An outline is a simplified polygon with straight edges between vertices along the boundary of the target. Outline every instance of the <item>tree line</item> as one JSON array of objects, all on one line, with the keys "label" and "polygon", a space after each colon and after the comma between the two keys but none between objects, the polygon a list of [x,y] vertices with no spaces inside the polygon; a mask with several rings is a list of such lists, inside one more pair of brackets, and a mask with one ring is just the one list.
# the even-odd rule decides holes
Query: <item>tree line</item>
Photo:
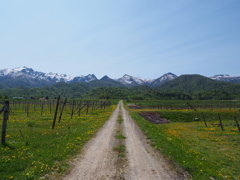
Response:
[{"label": "tree line", "polygon": [[73,84],[66,86],[66,84],[61,83],[56,85],[42,88],[26,88],[24,87],[20,88],[16,88],[5,90],[1,90],[0,99],[3,99],[17,97],[22,97],[25,99],[37,99],[41,98],[50,99],[56,99],[59,95],[64,98],[73,99],[126,99],[145,100],[149,99],[166,100],[214,100],[212,99],[219,100],[225,100],[240,99],[239,94],[235,94],[233,93],[220,90],[206,91],[196,91],[191,93],[187,93],[182,91],[174,90],[168,90],[168,91],[155,88],[152,88],[148,86],[138,86],[129,88],[127,87],[99,87],[91,89],[77,84]]}]

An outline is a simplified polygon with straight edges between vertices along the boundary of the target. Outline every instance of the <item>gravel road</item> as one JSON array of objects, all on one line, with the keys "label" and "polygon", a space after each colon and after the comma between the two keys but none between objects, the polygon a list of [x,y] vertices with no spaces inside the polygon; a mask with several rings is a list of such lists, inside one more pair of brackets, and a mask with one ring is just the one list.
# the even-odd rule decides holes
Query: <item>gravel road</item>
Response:
[{"label": "gravel road", "polygon": [[[146,138],[132,119],[127,111],[124,107],[121,100],[117,107],[109,119],[95,137],[86,144],[80,156],[73,162],[74,166],[71,170],[69,174],[62,178],[65,180],[106,180],[111,179],[142,180],[161,180],[184,179],[181,174],[177,173],[172,169],[164,158],[148,144],[148,142]],[[123,133],[126,138],[124,142],[126,149],[126,165],[124,165],[124,170],[119,174],[118,155],[114,150],[118,142],[118,141],[115,137],[117,129],[117,122],[119,114],[122,114],[123,124]]]}]

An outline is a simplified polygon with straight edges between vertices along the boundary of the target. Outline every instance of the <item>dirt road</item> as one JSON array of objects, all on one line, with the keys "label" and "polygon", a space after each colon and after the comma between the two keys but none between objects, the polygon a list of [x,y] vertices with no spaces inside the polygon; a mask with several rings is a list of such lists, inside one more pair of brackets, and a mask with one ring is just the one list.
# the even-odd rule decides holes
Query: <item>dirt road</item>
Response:
[{"label": "dirt road", "polygon": [[[89,141],[84,148],[83,153],[75,160],[74,165],[70,173],[63,178],[65,180],[89,180],[116,179],[139,180],[161,180],[183,179],[181,176],[169,168],[169,164],[148,144],[146,139],[138,127],[129,115],[129,114],[125,109],[122,102],[120,102],[108,121],[96,135],[96,137]],[[122,113],[123,125],[123,132],[125,137],[124,144],[126,148],[126,162],[119,169],[119,154],[113,149],[119,144],[119,140],[115,137],[118,130],[118,116]]]}]

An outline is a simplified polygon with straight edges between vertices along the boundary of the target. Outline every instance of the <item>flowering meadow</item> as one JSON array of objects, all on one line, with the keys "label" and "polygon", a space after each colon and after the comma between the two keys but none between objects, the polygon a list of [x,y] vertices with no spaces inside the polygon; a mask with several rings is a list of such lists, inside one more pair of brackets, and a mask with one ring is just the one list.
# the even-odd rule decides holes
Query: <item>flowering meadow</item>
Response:
[{"label": "flowering meadow", "polygon": [[78,154],[85,143],[91,138],[92,138],[97,131],[109,118],[116,106],[112,105],[105,108],[89,108],[89,112],[87,114],[83,108],[81,114],[77,113],[73,115],[70,107],[66,107],[62,114],[62,118],[60,122],[57,121],[54,130],[52,127],[54,113],[52,109],[50,113],[49,107],[42,108],[42,106],[36,106],[30,105],[26,114],[26,108],[20,107],[12,107],[11,110],[7,126],[6,145],[0,145],[0,179],[3,180],[8,179],[29,180],[49,178],[51,176],[58,176],[65,172],[69,167],[68,163]]},{"label": "flowering meadow", "polygon": [[[200,110],[205,114],[208,126],[206,127],[203,121],[200,113],[193,110],[157,110],[161,115],[170,120],[170,124],[153,124],[139,115],[138,112],[145,111],[156,111],[156,109],[128,109],[131,111],[131,115],[151,142],[153,147],[158,150],[174,163],[181,166],[191,174],[193,179],[200,180],[212,179],[213,180],[219,180],[223,179],[236,180],[240,179],[240,173],[239,169],[240,165],[240,133],[237,127],[234,126],[233,115],[240,119],[240,115],[238,109],[223,109],[214,111],[205,109]],[[222,117],[224,131],[219,127],[218,114]],[[197,116],[199,121],[193,121]]]}]

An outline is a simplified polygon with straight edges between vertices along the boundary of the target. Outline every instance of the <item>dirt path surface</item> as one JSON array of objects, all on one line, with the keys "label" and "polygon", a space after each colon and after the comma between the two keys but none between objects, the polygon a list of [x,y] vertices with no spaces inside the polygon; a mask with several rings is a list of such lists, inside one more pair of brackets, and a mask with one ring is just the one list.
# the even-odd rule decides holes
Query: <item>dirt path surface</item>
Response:
[{"label": "dirt path surface", "polygon": [[[146,138],[124,108],[122,102],[120,102],[107,123],[103,127],[96,135],[96,137],[89,141],[84,148],[83,152],[80,157],[77,158],[74,163],[75,164],[70,173],[63,178],[65,180],[98,180],[115,179],[138,180],[161,180],[183,179],[181,176],[169,169],[169,165],[147,142]],[[121,111],[123,122],[123,132],[126,137],[124,141],[126,148],[126,165],[122,166],[125,169],[119,173],[118,154],[114,151],[114,147],[116,147],[118,141],[115,137],[117,128],[117,121]]]},{"label": "dirt path surface", "polygon": [[148,144],[146,139],[142,133],[139,128],[132,119],[127,111],[123,108],[122,111],[126,136],[126,143],[127,155],[129,163],[129,168],[126,173],[125,178],[131,180],[164,180],[177,179],[177,177],[169,168],[169,166],[165,160]]}]

